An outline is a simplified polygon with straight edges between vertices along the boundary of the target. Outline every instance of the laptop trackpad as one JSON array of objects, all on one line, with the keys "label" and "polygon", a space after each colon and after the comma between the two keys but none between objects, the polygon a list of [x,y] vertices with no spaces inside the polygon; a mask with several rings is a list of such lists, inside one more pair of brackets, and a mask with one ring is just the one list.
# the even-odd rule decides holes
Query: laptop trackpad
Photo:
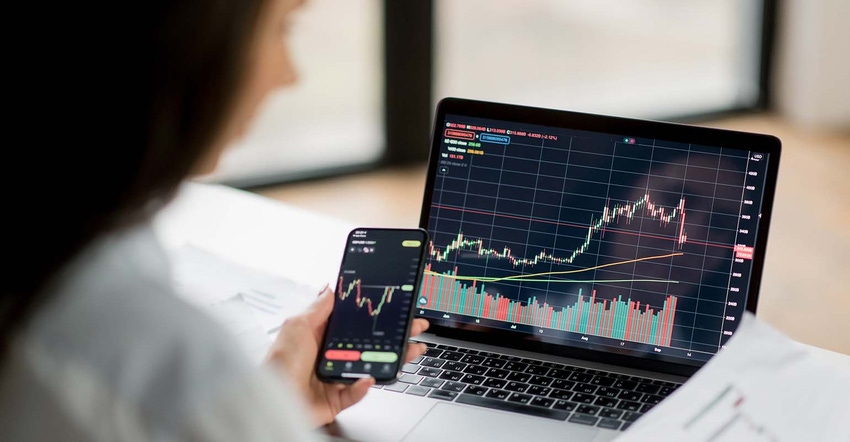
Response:
[{"label": "laptop trackpad", "polygon": [[514,442],[526,440],[550,440],[555,436],[563,440],[592,440],[598,432],[596,429],[544,418],[533,418],[513,413],[441,403],[433,407],[430,411],[404,439],[406,441],[423,441],[432,442],[442,440],[481,440]]}]

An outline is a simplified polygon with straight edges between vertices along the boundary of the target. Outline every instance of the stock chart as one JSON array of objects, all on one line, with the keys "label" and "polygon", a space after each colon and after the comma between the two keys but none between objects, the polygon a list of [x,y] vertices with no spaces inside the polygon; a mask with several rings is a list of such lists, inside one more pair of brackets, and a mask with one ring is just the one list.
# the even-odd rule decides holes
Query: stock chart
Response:
[{"label": "stock chart", "polygon": [[706,146],[632,137],[627,134],[605,134],[448,115],[444,129],[429,212],[428,230],[431,237],[417,308],[422,316],[511,330],[593,348],[624,348],[685,359],[706,360],[726,342],[744,310],[764,182],[766,155],[739,147]]}]

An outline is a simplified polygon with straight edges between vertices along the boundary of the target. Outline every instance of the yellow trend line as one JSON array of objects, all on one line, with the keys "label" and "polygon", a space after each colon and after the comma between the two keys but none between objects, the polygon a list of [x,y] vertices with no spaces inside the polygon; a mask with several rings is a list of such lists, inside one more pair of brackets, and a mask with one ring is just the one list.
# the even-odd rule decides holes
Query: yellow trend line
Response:
[{"label": "yellow trend line", "polygon": [[[540,276],[555,275],[572,274],[614,266],[656,259],[660,259],[678,256],[681,256],[685,253],[679,252],[662,255],[652,256],[617,262],[605,264],[587,268],[552,272],[546,272],[531,274],[524,274],[498,278],[474,277],[452,275],[451,278],[458,280],[476,280],[484,282],[497,282],[507,280],[521,280],[527,278]],[[441,275],[437,272],[429,271],[428,274]]]}]

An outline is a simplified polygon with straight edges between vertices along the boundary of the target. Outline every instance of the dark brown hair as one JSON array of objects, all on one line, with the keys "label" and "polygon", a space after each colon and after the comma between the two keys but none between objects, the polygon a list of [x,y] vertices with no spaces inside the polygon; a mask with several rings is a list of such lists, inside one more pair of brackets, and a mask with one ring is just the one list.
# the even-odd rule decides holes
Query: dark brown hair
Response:
[{"label": "dark brown hair", "polygon": [[24,124],[42,128],[38,133],[27,133],[28,145],[18,146],[11,163],[20,172],[5,204],[3,252],[12,270],[2,279],[0,297],[0,351],[46,299],[44,295],[52,277],[100,234],[144,221],[154,208],[165,203],[222,133],[243,85],[250,48],[265,0],[145,0],[119,11],[103,7],[96,15],[80,13],[72,17],[58,17],[60,32],[48,25],[43,27],[54,39],[49,46],[34,45],[22,69],[31,68],[33,93],[20,110]]}]

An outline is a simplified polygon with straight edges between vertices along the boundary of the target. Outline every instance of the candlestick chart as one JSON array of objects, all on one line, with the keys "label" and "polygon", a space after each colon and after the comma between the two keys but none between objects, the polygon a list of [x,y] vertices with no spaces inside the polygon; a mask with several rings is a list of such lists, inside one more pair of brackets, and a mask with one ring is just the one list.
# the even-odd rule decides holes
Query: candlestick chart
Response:
[{"label": "candlestick chart", "polygon": [[465,131],[463,140],[447,130],[442,141],[440,167],[435,169],[426,212],[430,242],[416,306],[425,317],[549,337],[563,343],[608,346],[705,360],[720,349],[732,330],[724,324],[742,314],[758,222],[764,156],[750,151],[581,132],[462,117],[446,120],[447,127]]}]

